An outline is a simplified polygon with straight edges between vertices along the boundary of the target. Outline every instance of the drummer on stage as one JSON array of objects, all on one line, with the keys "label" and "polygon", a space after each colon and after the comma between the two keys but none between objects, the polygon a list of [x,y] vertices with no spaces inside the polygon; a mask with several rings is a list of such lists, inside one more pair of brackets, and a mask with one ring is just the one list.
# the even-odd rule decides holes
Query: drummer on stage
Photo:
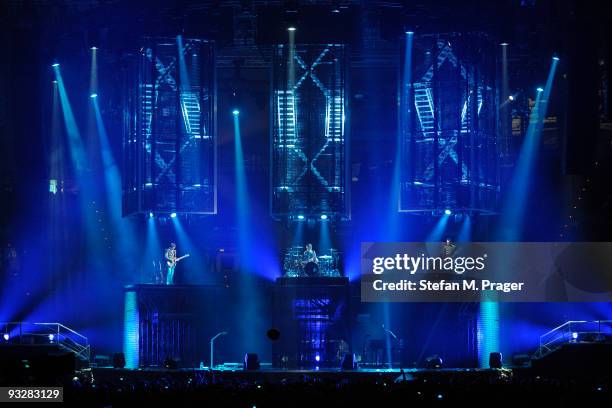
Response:
[{"label": "drummer on stage", "polygon": [[305,248],[305,250],[303,254],[303,265],[305,265],[311,262],[312,262],[317,265],[318,265],[319,262],[316,253],[313,249],[312,243],[308,243]]}]

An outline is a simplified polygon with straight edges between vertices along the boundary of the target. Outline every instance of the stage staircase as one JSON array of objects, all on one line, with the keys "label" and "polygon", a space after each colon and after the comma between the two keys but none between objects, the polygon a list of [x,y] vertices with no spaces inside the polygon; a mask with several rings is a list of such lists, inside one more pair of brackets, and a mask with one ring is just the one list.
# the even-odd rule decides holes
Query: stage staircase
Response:
[{"label": "stage staircase", "polygon": [[73,353],[78,360],[85,365],[89,365],[91,354],[91,350],[88,338],[68,327],[60,323],[49,323],[43,322],[39,323],[21,322],[6,322],[0,323],[0,327],[3,332],[1,341],[6,344],[45,345],[45,344],[57,346],[63,350]]},{"label": "stage staircase", "polygon": [[540,336],[539,347],[533,357],[541,358],[550,354],[567,344],[590,343],[601,343],[612,342],[612,320],[596,320],[594,321],[568,321],[561,325]]}]

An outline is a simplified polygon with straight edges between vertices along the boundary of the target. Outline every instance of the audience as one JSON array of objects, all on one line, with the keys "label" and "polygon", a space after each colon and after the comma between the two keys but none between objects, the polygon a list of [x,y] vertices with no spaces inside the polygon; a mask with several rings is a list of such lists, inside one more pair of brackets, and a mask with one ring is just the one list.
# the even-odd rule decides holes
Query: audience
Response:
[{"label": "audience", "polygon": [[144,404],[167,404],[171,406],[218,406],[263,407],[283,405],[287,407],[304,406],[312,407],[325,406],[345,407],[350,406],[360,407],[369,401],[375,401],[374,408],[381,408],[390,404],[397,406],[465,405],[500,406],[570,406],[574,404],[597,403],[608,407],[610,379],[566,379],[544,378],[531,373],[514,374],[510,371],[503,370],[492,373],[488,371],[477,373],[456,372],[437,375],[400,375],[394,380],[388,376],[355,376],[338,374],[335,378],[304,375],[297,380],[286,378],[274,382],[240,379],[235,376],[226,376],[222,378],[207,371],[196,371],[183,375],[162,372],[127,378],[120,373],[99,379],[90,371],[82,371],[65,390],[65,400],[80,406],[140,406]]}]

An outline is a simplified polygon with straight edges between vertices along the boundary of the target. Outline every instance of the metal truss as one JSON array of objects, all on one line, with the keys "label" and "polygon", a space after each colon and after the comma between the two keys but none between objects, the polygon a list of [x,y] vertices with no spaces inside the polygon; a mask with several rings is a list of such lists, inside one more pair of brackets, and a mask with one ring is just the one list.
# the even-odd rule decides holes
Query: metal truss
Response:
[{"label": "metal truss", "polygon": [[[338,45],[321,46],[315,53],[298,50],[313,57],[312,62],[308,63],[301,52],[290,52],[290,57],[300,74],[292,85],[282,80],[273,91],[273,108],[276,123],[273,130],[274,165],[272,170],[274,174],[273,179],[280,182],[274,182],[272,187],[274,197],[283,194],[289,195],[292,207],[299,207],[301,211],[322,211],[322,207],[316,204],[312,207],[297,197],[301,197],[323,194],[340,194],[344,191],[345,181],[344,160],[345,138],[345,116],[344,77],[343,72],[335,72],[340,69],[337,59]],[[311,127],[307,135],[301,134],[304,123],[300,123],[300,112],[298,107],[305,111],[301,113],[317,114],[312,109],[319,109],[324,118],[324,126],[319,128],[313,133]],[[319,91],[325,101],[323,106],[305,106],[303,96],[314,90]],[[325,212],[330,213],[344,212],[344,209],[334,208],[334,203],[321,195],[320,201],[326,206]],[[304,88],[309,81],[315,86]],[[309,100],[316,99],[310,93]],[[278,213],[278,209],[273,209],[273,213]],[[292,210],[286,208],[283,212]]]},{"label": "metal truss", "polygon": [[[179,149],[179,154],[183,153],[192,143],[196,139],[207,138],[206,131],[201,125],[200,117],[201,115],[201,110],[199,101],[200,93],[196,91],[184,90],[177,86],[177,81],[174,77],[173,72],[175,72],[178,61],[178,56],[172,57],[166,66],[159,57],[155,57],[155,65],[158,75],[154,83],[153,92],[145,93],[145,97],[142,100],[144,111],[148,113],[146,120],[147,126],[144,130],[149,137],[146,140],[150,141],[152,118],[152,114],[153,110],[158,108],[158,97],[160,86],[164,85],[170,87],[174,92],[178,90],[179,94],[182,116],[185,129],[188,136],[182,143]],[[158,151],[155,155],[155,162],[159,169],[158,173],[155,179],[155,183],[159,183],[163,177],[167,177],[170,182],[175,183],[175,174],[172,169],[177,158],[176,153],[166,160]],[[191,42],[188,42],[182,49],[183,57],[192,51],[193,46]],[[147,153],[151,154],[151,147],[150,142],[146,144]],[[153,58],[151,53],[147,51],[147,56],[152,62]]]},{"label": "metal truss", "polygon": [[[434,105],[432,93],[431,83],[434,73],[434,64],[432,64],[418,82],[414,84],[414,103],[419,121],[420,127],[423,133],[423,137],[422,141],[430,142],[434,142]],[[455,149],[458,140],[456,135],[446,138],[440,138],[439,141],[441,150],[437,158],[438,165],[442,165],[446,159],[450,157],[456,165],[460,165],[457,153]],[[436,59],[437,69],[448,61],[456,68],[459,63],[451,48],[447,43],[439,42],[439,46],[442,47]],[[461,133],[467,133],[467,110],[472,95],[464,96],[464,101],[461,116]],[[430,181],[434,175],[434,159],[428,164],[424,174],[425,181]],[[465,163],[461,163],[462,176],[462,180],[467,180],[468,169]],[[478,96],[478,114],[482,105],[482,94],[479,89]],[[459,65],[461,77],[466,78],[466,70],[464,66]],[[442,136],[442,132],[438,131],[438,137]]]},{"label": "metal truss", "polygon": [[[216,209],[216,154],[214,134],[215,89],[214,78],[214,45],[206,40],[186,39],[183,47],[176,38],[147,38],[144,50],[128,77],[133,89],[127,100],[129,131],[124,148],[126,168],[124,179],[124,213],[159,211],[198,213],[214,213]],[[185,72],[195,72],[195,76],[189,79]],[[192,62],[197,54],[199,63]]]},{"label": "metal truss", "polygon": [[[494,212],[499,190],[498,166],[496,161],[495,110],[494,68],[490,65],[476,67],[465,63],[454,53],[451,43],[466,42],[458,47],[463,53],[470,52],[478,53],[487,48],[472,47],[466,43],[473,40],[462,36],[442,40],[434,38],[432,44],[421,43],[414,65],[419,72],[416,81],[408,85],[402,83],[402,110],[407,113],[400,114],[403,156],[408,167],[402,170],[400,211],[424,211],[428,213],[447,208],[456,209],[463,208],[470,212],[475,211]],[[477,58],[472,54],[469,61],[482,61],[486,58]],[[414,105],[414,109],[408,109],[406,104]]]}]

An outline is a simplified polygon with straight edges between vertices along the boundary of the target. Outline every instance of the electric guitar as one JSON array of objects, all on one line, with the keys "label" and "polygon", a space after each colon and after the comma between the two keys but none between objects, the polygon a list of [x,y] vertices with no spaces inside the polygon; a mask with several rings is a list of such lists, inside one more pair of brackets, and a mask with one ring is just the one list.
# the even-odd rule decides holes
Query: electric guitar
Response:
[{"label": "electric guitar", "polygon": [[176,263],[185,258],[189,257],[191,255],[187,254],[172,260],[167,260],[167,263],[168,267],[173,268],[176,266]]}]

